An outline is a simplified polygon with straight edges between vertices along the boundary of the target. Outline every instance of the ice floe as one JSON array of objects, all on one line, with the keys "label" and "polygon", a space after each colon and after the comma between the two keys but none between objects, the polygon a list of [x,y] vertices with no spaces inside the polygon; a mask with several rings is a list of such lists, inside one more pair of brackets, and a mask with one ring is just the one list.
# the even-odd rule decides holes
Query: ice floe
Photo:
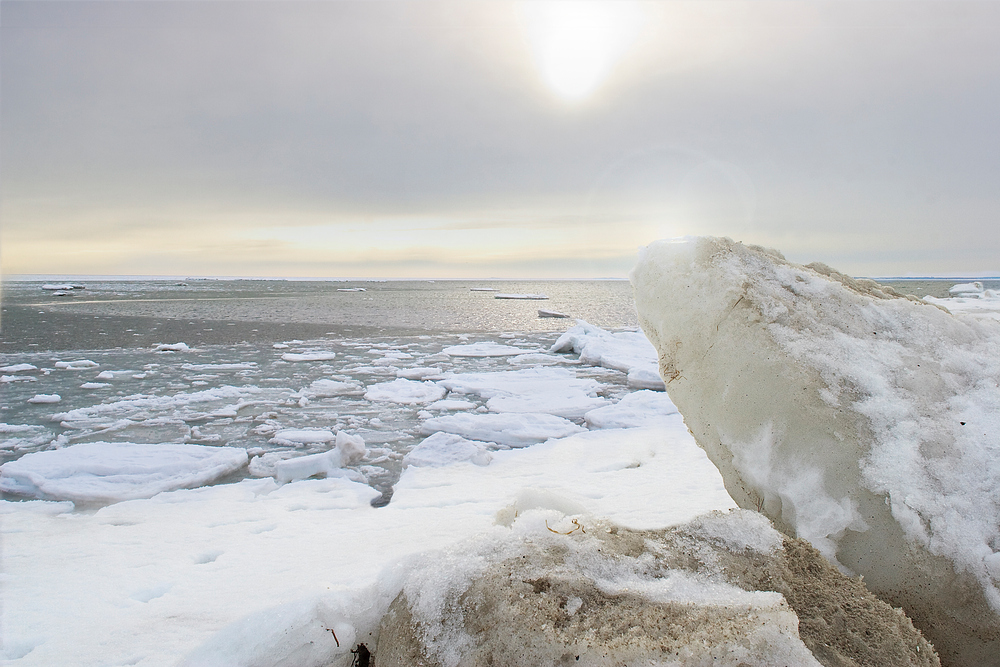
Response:
[{"label": "ice floe", "polygon": [[442,399],[447,391],[442,387],[430,382],[423,382],[400,378],[390,382],[370,385],[364,395],[367,400],[381,402],[390,402],[404,404],[418,404],[431,403]]},{"label": "ice floe", "polygon": [[0,466],[0,491],[48,500],[66,500],[81,504],[104,504],[139,498],[148,498],[160,493],[176,489],[201,486],[243,467],[247,462],[246,450],[234,447],[214,447],[186,444],[144,444],[95,442],[78,444],[61,449],[30,453]]},{"label": "ice floe", "polygon": [[481,466],[488,465],[492,458],[489,449],[496,444],[469,440],[451,433],[437,432],[426,438],[403,457],[403,465],[422,466],[446,466],[461,462],[468,461]]},{"label": "ice floe", "polygon": [[487,400],[486,407],[493,412],[522,413],[546,413],[568,418],[581,418],[588,411],[609,404],[608,400],[597,395],[605,386],[592,379],[578,379],[573,371],[561,368],[530,368],[515,371],[457,374],[440,381],[439,384],[454,393],[477,395]]},{"label": "ice floe", "polygon": [[675,420],[680,418],[676,407],[665,392],[641,390],[626,395],[614,404],[588,411],[584,416],[588,426],[595,428],[628,428],[661,424],[668,420]]},{"label": "ice floe", "polygon": [[81,360],[67,361],[58,361],[54,363],[54,367],[58,369],[69,370],[82,370],[99,367],[99,364],[91,360],[82,359]]},{"label": "ice floe", "polygon": [[420,427],[420,434],[429,435],[440,431],[456,434],[474,440],[495,442],[513,447],[525,447],[553,438],[561,438],[585,431],[583,428],[566,419],[552,415],[531,413],[471,414],[463,413],[432,418],[424,422]]},{"label": "ice floe", "polygon": [[167,344],[158,344],[153,347],[154,352],[188,352],[191,348],[186,343],[178,342],[179,343]]},{"label": "ice floe", "polygon": [[451,346],[447,347],[442,350],[443,354],[454,357],[486,357],[519,355],[534,351],[531,350],[489,342],[481,342],[477,343]]},{"label": "ice floe", "polygon": [[60,394],[37,394],[27,400],[28,403],[39,404],[51,404],[58,403],[62,400]]},{"label": "ice floe", "polygon": [[281,359],[285,361],[294,362],[326,361],[336,359],[337,353],[329,351],[315,351],[313,352],[291,353],[285,353],[281,355]]}]

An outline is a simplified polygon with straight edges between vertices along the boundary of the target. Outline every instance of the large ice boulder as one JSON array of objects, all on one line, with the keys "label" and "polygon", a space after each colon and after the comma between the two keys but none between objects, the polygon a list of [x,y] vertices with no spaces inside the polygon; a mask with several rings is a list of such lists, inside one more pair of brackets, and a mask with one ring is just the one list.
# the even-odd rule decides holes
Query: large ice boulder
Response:
[{"label": "large ice boulder", "polygon": [[869,588],[891,604],[903,607],[938,649],[946,665],[1000,665],[1000,327],[995,322],[959,317],[866,280],[854,280],[820,264],[800,266],[789,263],[778,252],[722,239],[691,238],[656,243],[644,249],[631,277],[641,326],[659,353],[659,367],[669,393],[695,437],[723,475],[727,489],[739,506],[761,510],[786,534],[807,539],[842,570],[862,575]]},{"label": "large ice boulder", "polygon": [[484,667],[488,665],[670,665],[755,666],[938,665],[937,655],[907,618],[866,591],[862,583],[838,572],[805,541],[781,536],[762,515],[746,510],[709,514],[681,527],[656,531],[635,531],[585,517],[571,517],[540,508],[521,513],[515,523],[441,553],[425,555],[408,574],[402,590],[383,618],[374,657],[379,667]]}]

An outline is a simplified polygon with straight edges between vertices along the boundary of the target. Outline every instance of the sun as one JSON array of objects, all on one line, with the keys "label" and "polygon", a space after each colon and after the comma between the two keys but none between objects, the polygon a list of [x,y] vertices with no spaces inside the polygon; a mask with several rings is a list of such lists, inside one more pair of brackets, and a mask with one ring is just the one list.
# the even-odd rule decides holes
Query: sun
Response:
[{"label": "sun", "polygon": [[639,3],[626,0],[541,0],[520,3],[519,11],[535,61],[543,80],[557,97],[568,102],[579,102],[591,96],[606,79],[637,38],[645,19],[643,10]]}]

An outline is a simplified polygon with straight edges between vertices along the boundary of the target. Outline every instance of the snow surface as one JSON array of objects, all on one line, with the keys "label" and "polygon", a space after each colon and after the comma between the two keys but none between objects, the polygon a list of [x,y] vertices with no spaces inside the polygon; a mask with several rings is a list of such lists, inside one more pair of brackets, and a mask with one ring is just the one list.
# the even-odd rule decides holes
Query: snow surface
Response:
[{"label": "snow surface", "polygon": [[[593,514],[637,529],[676,525],[708,511],[733,507],[718,474],[678,419],[671,427],[585,433],[523,449],[493,452],[489,466],[478,466],[469,461],[440,466],[410,466],[403,472],[390,505],[376,510],[368,504],[377,494],[371,487],[344,478],[308,479],[279,486],[272,478],[162,493],[147,500],[126,501],[89,513],[72,512],[67,502],[2,502],[5,569],[5,652],[18,667],[70,664],[196,665],[328,665],[350,665],[353,641],[370,641],[382,614],[401,587],[410,555],[446,547],[469,537],[494,531],[497,513],[557,508]],[[335,630],[342,646],[339,651],[327,627]]]},{"label": "snow surface", "polygon": [[165,491],[200,486],[239,469],[248,463],[246,451],[236,447],[213,447],[185,444],[144,444],[95,442],[74,445],[66,448],[32,453],[0,466],[0,491],[48,500],[66,500],[83,504],[110,503],[139,498],[148,498]]}]

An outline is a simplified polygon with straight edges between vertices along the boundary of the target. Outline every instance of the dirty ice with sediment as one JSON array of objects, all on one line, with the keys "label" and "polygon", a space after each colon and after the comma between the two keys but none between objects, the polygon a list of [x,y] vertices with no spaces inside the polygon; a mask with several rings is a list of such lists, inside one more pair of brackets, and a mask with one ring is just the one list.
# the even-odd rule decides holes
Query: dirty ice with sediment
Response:
[{"label": "dirty ice with sediment", "polygon": [[[326,288],[357,301],[344,307],[372,315],[355,329],[313,337],[283,337],[275,321],[247,325],[226,286],[212,284],[214,304],[200,297],[150,305],[138,298],[98,298],[121,286],[71,284],[67,290],[24,282],[11,300],[27,341],[49,323],[108,318],[111,324],[133,323],[137,339],[112,346],[41,344],[1,353],[3,420],[0,426],[4,598],[1,656],[12,665],[91,665],[258,664],[350,664],[349,648],[372,638],[410,560],[485,533],[497,540],[497,513],[555,513],[561,516],[598,516],[628,528],[645,529],[678,525],[706,512],[735,508],[718,472],[691,436],[658,377],[656,351],[636,327],[627,283],[595,285],[574,282],[513,287],[528,297],[547,291],[551,305],[581,320],[539,319],[530,298],[493,300],[488,287],[441,283],[418,295],[431,310],[438,307],[428,295],[447,292],[491,316],[469,316],[473,326],[439,322],[405,331],[377,327],[411,297],[377,283]],[[993,318],[995,293],[977,283],[950,294],[933,297],[943,305]],[[201,324],[191,339],[160,338],[149,322],[160,313],[159,332],[179,323],[236,322],[244,340],[230,342]],[[301,295],[275,295],[274,312],[321,298],[313,285]],[[593,306],[603,299],[626,303],[621,316],[603,321]],[[592,309],[558,298],[561,290],[582,292]],[[188,285],[169,284],[161,291],[190,293]],[[382,297],[394,304],[378,312]],[[136,292],[161,289],[148,283]]]}]

